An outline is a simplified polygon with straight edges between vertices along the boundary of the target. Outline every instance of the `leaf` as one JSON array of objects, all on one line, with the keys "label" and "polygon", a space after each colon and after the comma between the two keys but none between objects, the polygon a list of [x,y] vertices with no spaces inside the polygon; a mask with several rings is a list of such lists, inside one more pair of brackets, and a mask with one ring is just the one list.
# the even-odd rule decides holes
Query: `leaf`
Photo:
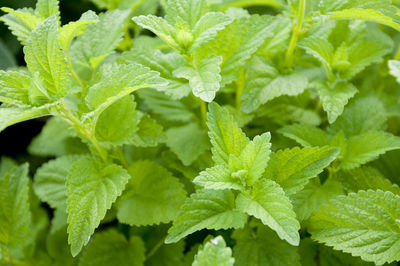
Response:
[{"label": "leaf", "polygon": [[126,188],[119,201],[117,215],[119,222],[137,226],[144,225],[150,225],[162,223],[168,223],[176,217],[179,211],[180,206],[184,203],[186,196],[186,192],[179,180],[175,177],[163,167],[152,161],[137,161],[129,167],[129,172],[132,177],[128,183]]},{"label": "leaf", "polygon": [[233,266],[235,261],[232,255],[232,250],[227,246],[222,236],[218,236],[210,240],[202,247],[194,257],[193,266],[205,266],[214,265],[229,266]]},{"label": "leaf", "polygon": [[65,58],[58,41],[58,23],[55,16],[51,16],[42,23],[33,31],[24,48],[25,59],[29,71],[33,74],[38,73],[37,75],[41,82],[38,88],[43,95],[50,100],[58,99],[63,97],[67,94],[71,77]]},{"label": "leaf", "polygon": [[[30,237],[31,227],[31,214],[29,200],[29,189],[28,166],[27,164],[19,166],[10,166],[9,169],[3,159],[1,165],[2,171],[0,177],[0,245],[6,252],[11,252],[17,248],[22,248],[28,237]],[[3,170],[4,166],[8,168]]]},{"label": "leaf", "polygon": [[3,104],[0,108],[0,132],[6,128],[17,123],[44,116],[51,114],[48,109],[52,106],[51,104],[40,106],[42,107],[8,107]]},{"label": "leaf", "polygon": [[228,165],[229,154],[235,155],[237,158],[249,142],[249,140],[239,127],[237,125],[233,119],[233,117],[229,114],[228,110],[224,109],[214,102],[209,105],[209,111],[207,115],[207,125],[209,129],[209,135],[212,146],[213,161],[218,164]]},{"label": "leaf", "polygon": [[336,199],[332,200],[313,216],[310,221],[309,231],[311,232],[312,238],[320,242],[333,247],[337,250],[341,250],[354,256],[360,256],[363,260],[375,262],[377,264],[389,263],[400,259],[400,230],[399,223],[400,211],[398,203],[400,200],[400,196],[397,196],[390,192],[376,191],[369,190],[356,193],[351,193],[347,196],[340,196]]},{"label": "leaf", "polygon": [[59,4],[59,0],[38,0],[36,4],[35,15],[37,16],[45,19],[51,16],[55,15],[58,21],[60,19]]},{"label": "leaf", "polygon": [[114,164],[105,164],[91,157],[87,157],[74,162],[67,178],[66,185],[68,221],[68,241],[71,246],[71,252],[74,257],[81,251],[82,247],[88,243],[90,237],[105,215],[107,210],[110,209],[112,204],[124,189],[126,184],[131,176],[122,167]]},{"label": "leaf", "polygon": [[262,225],[260,225],[255,228],[246,227],[246,228],[239,230],[235,230],[232,236],[236,241],[236,245],[234,246],[233,253],[235,260],[235,265],[239,266],[252,265],[256,266],[275,265],[293,265],[298,266],[300,265],[299,258],[296,247],[290,245],[286,242],[279,239],[275,232]]},{"label": "leaf", "polygon": [[66,185],[65,185],[67,177],[71,170],[73,164],[79,160],[87,157],[85,156],[73,155],[75,156],[63,156],[56,159],[50,161],[42,165],[36,172],[34,179],[33,187],[35,194],[39,197],[41,201],[48,203],[52,208],[58,208],[65,211],[66,207],[67,200],[66,193]]},{"label": "leaf", "polygon": [[142,240],[136,236],[132,236],[128,241],[124,235],[112,229],[102,232],[96,233],[93,239],[89,244],[83,253],[78,266],[97,265],[115,265],[117,264],[123,266],[141,266],[145,260],[145,246]]},{"label": "leaf", "polygon": [[204,152],[209,148],[209,143],[206,132],[201,129],[197,123],[191,123],[183,126],[171,128],[166,131],[167,139],[166,145],[176,154],[183,164],[187,166],[191,164]]},{"label": "leaf", "polygon": [[296,219],[296,215],[290,202],[289,198],[287,198],[282,188],[278,184],[271,180],[267,179],[261,179],[258,183],[257,182],[249,192],[241,192],[236,199],[236,205],[237,209],[261,220],[266,225],[275,231],[282,240],[286,240],[290,245],[299,245],[300,237],[298,232],[300,228],[300,224]]},{"label": "leaf", "polygon": [[338,83],[332,88],[327,87],[327,85],[321,83],[315,86],[318,91],[323,108],[327,112],[329,124],[335,122],[338,117],[343,113],[344,107],[348,102],[358,91],[356,87],[352,83],[342,82]]},{"label": "leaf", "polygon": [[91,79],[93,72],[96,68],[96,67],[92,68],[91,61],[98,60],[97,66],[98,66],[101,61],[112,53],[121,40],[123,33],[124,22],[128,15],[128,11],[114,10],[99,15],[99,22],[94,24],[88,24],[84,34],[80,35],[70,48],[72,65],[73,68],[81,80],[87,81]]},{"label": "leaf", "polygon": [[380,155],[392,150],[400,149],[400,138],[389,133],[381,131],[370,131],[358,136],[355,136],[348,139],[347,151],[344,157],[340,166],[343,169],[352,169],[364,164],[373,160]]},{"label": "leaf", "polygon": [[290,149],[281,150],[271,155],[271,158],[265,171],[264,177],[275,181],[280,185],[288,196],[292,195],[303,189],[306,184],[314,177],[320,174],[331,162],[335,160],[339,153],[338,149],[327,146],[323,147],[313,147],[315,148],[308,147],[301,149],[297,147]]},{"label": "leaf", "polygon": [[177,77],[182,78],[186,78],[189,82],[191,88],[194,95],[199,98],[206,102],[211,102],[215,97],[217,92],[220,88],[221,75],[220,74],[220,65],[222,61],[222,57],[213,55],[208,57],[194,63],[193,66],[182,66],[177,69],[172,73]]},{"label": "leaf", "polygon": [[264,59],[260,57],[255,57],[251,63],[248,70],[247,81],[241,98],[243,102],[242,109],[244,112],[249,113],[255,111],[260,105],[264,104],[273,99],[280,96],[285,95],[293,96],[301,94],[308,86],[308,82],[307,77],[298,73],[293,73],[285,75],[281,75],[269,61],[269,59]]},{"label": "leaf", "polygon": [[17,63],[15,57],[8,47],[4,43],[1,39],[0,41],[0,56],[2,59],[2,61],[0,63],[0,70],[2,69],[7,70],[5,69],[13,68],[17,66]]},{"label": "leaf", "polygon": [[241,183],[239,179],[233,178],[230,170],[227,166],[221,165],[215,165],[214,167],[208,168],[200,173],[193,181],[194,183],[207,189],[221,190],[225,189],[229,189],[244,190],[244,186]]},{"label": "leaf", "polygon": [[319,128],[308,125],[300,124],[295,124],[291,125],[287,125],[277,131],[286,137],[294,140],[301,145],[305,147],[324,146],[329,143],[329,137],[326,132]]},{"label": "leaf", "polygon": [[389,70],[390,74],[394,77],[395,77],[398,83],[400,83],[400,61],[398,60],[389,60],[388,62]]},{"label": "leaf", "polygon": [[202,229],[213,229],[215,230],[233,228],[239,228],[243,227],[247,220],[247,215],[236,210],[233,193],[227,190],[199,190],[190,196],[186,201],[182,207],[180,213],[173,223],[173,225],[169,230],[165,243],[174,243],[186,236]]},{"label": "leaf", "polygon": [[0,71],[0,102],[7,103],[15,105],[26,105],[30,104],[29,95],[28,90],[31,84],[31,78],[27,72],[23,71]]},{"label": "leaf", "polygon": [[8,27],[10,30],[18,39],[25,46],[29,37],[32,32],[44,19],[39,18],[26,9],[14,10],[10,8],[2,8],[0,9],[8,14],[2,16],[1,19]]},{"label": "leaf", "polygon": [[146,114],[141,113],[142,116],[138,126],[139,126],[139,130],[138,130],[136,135],[133,137],[132,142],[135,146],[140,147],[152,147],[156,146],[160,143],[165,142],[165,135],[163,132],[163,127],[156,122],[156,121]]}]

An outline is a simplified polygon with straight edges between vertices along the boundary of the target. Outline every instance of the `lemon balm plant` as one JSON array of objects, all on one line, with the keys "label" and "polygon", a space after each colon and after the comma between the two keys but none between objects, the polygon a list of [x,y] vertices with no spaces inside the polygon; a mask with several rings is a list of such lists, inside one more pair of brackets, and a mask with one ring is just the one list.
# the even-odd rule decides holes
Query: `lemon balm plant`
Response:
[{"label": "lemon balm plant", "polygon": [[400,60],[399,44],[400,16],[396,1],[382,0],[301,0],[295,1],[257,0],[92,0],[103,12],[86,11],[77,21],[61,24],[58,0],[38,0],[35,8],[12,9],[3,6],[1,19],[22,44],[26,66],[14,67],[0,72],[0,131],[14,124],[44,116],[49,118],[41,132],[27,148],[32,158],[43,157],[47,160],[39,169],[3,156],[0,166],[0,262],[8,265],[354,265],[395,263],[400,260],[400,156],[400,109],[399,100]]}]

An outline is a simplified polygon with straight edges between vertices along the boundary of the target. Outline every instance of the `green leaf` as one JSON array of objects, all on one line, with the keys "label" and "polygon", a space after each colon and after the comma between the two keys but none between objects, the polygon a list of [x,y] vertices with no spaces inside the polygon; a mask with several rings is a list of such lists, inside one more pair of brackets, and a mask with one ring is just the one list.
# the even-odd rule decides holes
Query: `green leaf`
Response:
[{"label": "green leaf", "polygon": [[135,146],[140,147],[152,147],[156,146],[160,143],[165,142],[165,135],[163,132],[163,127],[157,123],[154,119],[150,118],[150,116],[146,114],[141,113],[141,117],[138,127],[139,125],[139,130],[138,130],[136,135],[132,138],[132,142]]},{"label": "green leaf", "polygon": [[36,74],[42,84],[37,85],[37,88],[43,96],[51,100],[62,98],[67,94],[69,87],[71,76],[64,54],[61,49],[58,39],[58,23],[55,16],[51,16],[42,23],[33,31],[24,48],[25,60],[29,70],[32,74]]},{"label": "green leaf", "polygon": [[48,18],[49,17],[55,15],[58,21],[60,19],[59,4],[59,0],[38,0],[36,4],[35,15],[44,19]]},{"label": "green leaf", "polygon": [[96,127],[96,131],[95,135],[97,139],[101,142],[115,146],[125,144],[129,144],[133,142],[132,140],[135,136],[138,130],[138,126],[140,122],[141,117],[139,113],[136,109],[136,104],[133,99],[133,97],[127,96],[122,98],[114,103],[103,112],[99,117]]},{"label": "green leaf", "polygon": [[392,150],[400,149],[400,138],[389,133],[381,131],[370,131],[358,136],[355,136],[348,139],[347,151],[344,157],[340,166],[343,169],[352,169],[364,164],[373,160],[380,155]]},{"label": "green leaf", "polygon": [[319,128],[308,125],[300,124],[295,124],[291,125],[287,125],[277,131],[286,137],[294,140],[301,145],[305,147],[324,146],[329,144],[329,137],[327,133],[323,130]]},{"label": "green leaf", "polygon": [[183,126],[171,128],[166,131],[167,139],[166,145],[176,154],[183,164],[187,166],[191,164],[204,152],[209,148],[209,143],[206,132],[201,129],[197,123],[191,123]]},{"label": "green leaf", "polygon": [[241,211],[260,219],[263,223],[275,231],[282,240],[286,240],[290,245],[299,245],[300,237],[298,232],[300,228],[300,224],[296,219],[296,214],[294,213],[292,205],[281,187],[273,181],[268,179],[262,179],[257,183],[256,183],[250,191],[240,193],[236,199],[236,207]]},{"label": "green leaf", "polygon": [[[29,165],[13,166],[8,167],[3,158],[1,165],[2,171],[0,177],[0,247],[8,253],[13,251],[13,249],[23,247],[24,243],[30,235],[31,229],[31,214],[29,200],[29,189],[28,166]],[[3,170],[3,166],[8,168]],[[3,252],[2,255],[6,255]]]},{"label": "green leaf", "polygon": [[10,30],[18,39],[23,45],[27,45],[27,41],[30,36],[32,32],[44,19],[39,18],[33,14],[30,10],[26,9],[14,10],[10,8],[2,8],[0,9],[8,14],[2,16],[1,19],[8,27]]},{"label": "green leaf", "polygon": [[400,229],[399,225],[400,211],[399,205],[400,197],[390,192],[376,191],[369,190],[356,193],[351,193],[347,196],[341,196],[331,201],[326,205],[311,218],[309,229],[313,239],[339,250],[350,253],[354,256],[360,256],[363,260],[375,262],[377,264],[389,263],[400,259]]},{"label": "green leaf", "polygon": [[65,210],[67,201],[66,190],[66,185],[65,185],[67,177],[71,170],[73,164],[77,161],[87,157],[83,156],[76,155],[74,156],[63,156],[56,159],[50,161],[42,165],[37,171],[34,177],[33,189],[40,200],[49,204],[53,208],[60,208],[61,210]]},{"label": "green leaf", "polygon": [[398,83],[400,83],[400,61],[398,60],[389,60],[388,62],[389,70],[390,74],[394,77],[395,77]]},{"label": "green leaf", "polygon": [[63,26],[60,30],[59,35],[59,39],[61,47],[64,51],[69,51],[70,45],[73,39],[80,35],[84,33],[87,26],[89,24],[97,23],[98,22],[98,18],[96,14],[92,11],[88,11],[84,13],[83,13],[79,20],[77,21],[71,22]]},{"label": "green leaf", "polygon": [[217,236],[217,237],[209,240],[198,252],[194,257],[193,266],[208,266],[212,265],[229,266],[233,266],[235,261],[232,255],[232,250],[227,246],[222,236]]},{"label": "green leaf", "polygon": [[352,84],[347,82],[341,82],[335,84],[333,88],[329,88],[326,84],[320,83],[316,84],[316,88],[319,94],[322,103],[323,109],[327,112],[329,124],[335,122],[337,118],[341,115],[343,111],[345,106],[348,102],[358,91],[356,87]]},{"label": "green leaf", "polygon": [[120,166],[113,164],[105,164],[91,157],[87,157],[79,160],[73,164],[66,181],[67,193],[68,231],[68,241],[71,246],[71,252],[74,257],[81,251],[82,247],[88,243],[90,237],[100,222],[105,216],[107,210],[110,209],[112,204],[122,192],[130,177],[127,171]]},{"label": "green leaf", "polygon": [[264,177],[275,181],[282,187],[286,194],[290,196],[303,189],[310,179],[320,174],[331,162],[335,160],[339,153],[338,149],[327,146],[323,147],[313,147],[315,148],[308,147],[301,149],[297,147],[290,149],[281,150],[271,155],[271,158],[265,171]]},{"label": "green leaf", "polygon": [[221,165],[215,165],[214,167],[208,168],[204,171],[200,172],[200,173],[193,181],[194,183],[207,189],[213,189],[217,190],[224,189],[230,189],[243,190],[245,189],[243,185],[238,178],[233,178],[230,170],[227,166]]},{"label": "green leaf", "polygon": [[51,114],[48,109],[53,105],[49,104],[39,107],[8,107],[3,104],[0,108],[0,132],[6,128],[17,123],[44,116]]},{"label": "green leaf", "polygon": [[[112,53],[121,40],[123,33],[124,22],[128,15],[128,11],[114,10],[99,15],[99,22],[94,24],[88,24],[84,34],[80,35],[70,48],[72,65],[74,70],[82,80],[87,81],[91,79],[94,71],[101,61]],[[96,67],[92,67],[91,61],[98,60]]]},{"label": "green leaf", "polygon": [[220,74],[220,65],[222,61],[222,57],[213,55],[208,57],[201,60],[202,61],[197,60],[196,59],[192,66],[183,66],[176,69],[173,73],[176,77],[183,78],[187,79],[194,95],[199,98],[206,102],[211,102],[215,97],[217,92],[220,88],[221,75]]},{"label": "green leaf", "polygon": [[286,242],[279,239],[275,232],[262,225],[259,225],[254,228],[248,227],[241,230],[235,230],[232,236],[236,241],[236,245],[234,246],[233,253],[235,260],[235,265],[239,266],[254,265],[252,266],[286,265],[300,266],[299,257],[296,247],[290,245]]},{"label": "green leaf", "polygon": [[239,127],[237,125],[230,114],[229,111],[221,107],[215,103],[210,103],[209,106],[209,111],[207,115],[207,125],[209,129],[209,135],[212,146],[213,159],[216,164],[228,165],[229,155],[232,154],[238,158],[245,147],[249,142],[249,140]]},{"label": "green leaf", "polygon": [[0,70],[3,69],[5,70],[11,68],[15,68],[17,65],[17,63],[14,55],[10,50],[8,46],[4,44],[4,43],[1,39],[0,41],[0,56],[2,59],[2,61],[0,63]]},{"label": "green leaf", "polygon": [[260,105],[264,104],[273,99],[280,96],[285,95],[293,96],[301,94],[308,86],[308,81],[306,76],[299,73],[293,73],[285,75],[281,75],[268,59],[259,57],[255,57],[249,66],[247,79],[241,99],[243,100],[242,110],[247,113],[255,111]]},{"label": "green leaf", "polygon": [[31,78],[29,74],[25,71],[0,71],[0,102],[7,103],[15,105],[26,105],[30,104],[29,95],[28,90],[31,84]]},{"label": "green leaf", "polygon": [[132,177],[128,183],[126,188],[119,201],[117,215],[119,222],[137,226],[144,225],[149,225],[163,223],[168,223],[176,217],[179,211],[180,206],[184,203],[186,196],[186,192],[179,180],[175,177],[163,167],[152,161],[137,161],[129,167],[129,172]]},{"label": "green leaf", "polygon": [[247,220],[247,215],[241,212],[237,211],[235,207],[234,194],[227,190],[199,190],[190,196],[186,201],[182,207],[179,215],[174,221],[173,225],[169,230],[165,243],[173,243],[192,233],[202,229],[213,229],[215,230],[233,228],[239,228],[243,227]]},{"label": "green leaf", "polygon": [[142,240],[136,236],[132,236],[128,241],[124,235],[111,228],[110,230],[99,233],[96,233],[93,239],[84,251],[80,260],[79,266],[100,265],[98,266],[107,265],[136,266],[144,265],[145,257],[145,246]]}]

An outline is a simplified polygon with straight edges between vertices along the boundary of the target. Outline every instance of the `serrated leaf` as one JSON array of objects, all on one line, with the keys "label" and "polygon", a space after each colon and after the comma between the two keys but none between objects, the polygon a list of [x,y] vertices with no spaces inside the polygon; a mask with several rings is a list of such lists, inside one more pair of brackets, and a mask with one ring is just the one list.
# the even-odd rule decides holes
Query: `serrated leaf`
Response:
[{"label": "serrated leaf", "polygon": [[[1,166],[2,170],[0,178],[0,245],[6,252],[13,252],[13,249],[17,248],[21,248],[26,240],[30,236],[31,228],[31,214],[29,200],[29,189],[28,166],[27,164],[19,166],[7,166],[3,159]],[[3,170],[5,167],[9,168]]]},{"label": "serrated leaf", "polygon": [[347,151],[342,160],[340,167],[343,169],[352,169],[373,160],[380,155],[388,151],[393,150],[400,149],[400,138],[389,133],[381,131],[371,131],[365,133],[361,135],[352,137],[347,140]]},{"label": "serrated leaf", "polygon": [[137,161],[129,167],[129,172],[132,177],[128,183],[126,188],[119,201],[117,215],[119,222],[137,226],[144,225],[150,225],[162,223],[168,223],[176,217],[179,211],[180,206],[184,203],[186,196],[186,192],[179,180],[175,177],[163,167],[152,161]]},{"label": "serrated leaf", "polygon": [[305,147],[324,146],[329,143],[329,137],[327,133],[323,130],[319,128],[308,125],[300,124],[295,124],[291,125],[287,125],[277,131],[286,137],[294,140],[301,145]]},{"label": "serrated leaf", "polygon": [[27,9],[14,10],[10,8],[2,8],[0,9],[8,14],[2,16],[1,19],[8,27],[10,30],[18,39],[23,45],[26,45],[28,39],[33,30],[44,20],[39,18],[33,14],[34,13]]},{"label": "serrated leaf", "polygon": [[171,128],[166,131],[167,139],[166,143],[169,148],[175,153],[182,162],[186,166],[190,165],[194,161],[204,152],[209,148],[209,142],[207,137],[207,133],[200,128],[198,124],[194,123],[192,123],[179,127],[175,127]]},{"label": "serrated leaf", "polygon": [[354,256],[360,256],[363,260],[375,262],[377,264],[382,264],[386,262],[391,262],[400,259],[400,229],[399,224],[400,210],[399,206],[400,196],[397,196],[390,192],[376,191],[369,190],[356,193],[351,193],[347,196],[341,196],[331,201],[311,217],[309,229],[312,235],[312,238],[327,245],[351,254]]},{"label": "serrated leaf", "polygon": [[221,79],[220,70],[221,72],[220,65],[222,61],[222,57],[213,55],[198,61],[194,62],[193,66],[183,66],[176,69],[173,73],[176,77],[183,78],[187,79],[194,95],[199,98],[206,102],[211,102],[215,97],[218,90],[219,92]]},{"label": "serrated leaf", "polygon": [[31,78],[27,72],[23,71],[0,71],[0,102],[16,105],[20,104],[22,105],[26,104],[30,104],[29,98],[29,94],[28,90],[30,86],[31,82]]},{"label": "serrated leaf", "polygon": [[229,111],[221,107],[215,103],[210,103],[209,106],[209,111],[207,115],[207,125],[209,129],[209,135],[212,146],[213,159],[216,164],[228,165],[229,155],[231,154],[238,157],[249,142],[249,140],[239,127],[237,125],[230,114]]},{"label": "serrated leaf", "polygon": [[64,54],[61,49],[58,39],[58,23],[55,16],[51,16],[42,23],[33,31],[24,48],[25,59],[29,71],[33,74],[37,73],[37,77],[40,78],[41,83],[38,87],[43,96],[51,100],[62,98],[67,94],[69,87],[71,76]]},{"label": "serrated leaf", "polygon": [[232,250],[227,246],[222,236],[217,236],[217,237],[209,240],[198,252],[194,257],[193,266],[208,266],[212,265],[229,266],[233,266],[235,261],[232,255]]},{"label": "serrated leaf", "polygon": [[66,193],[66,181],[67,177],[71,170],[73,164],[79,160],[87,157],[83,156],[76,155],[74,156],[63,156],[56,159],[50,161],[42,165],[37,171],[34,177],[33,189],[40,200],[49,204],[53,208],[58,208],[65,211],[66,207],[67,200]]},{"label": "serrated leaf", "polygon": [[233,228],[239,228],[243,227],[247,220],[247,215],[236,210],[233,193],[227,190],[199,190],[190,196],[186,201],[182,207],[180,213],[173,223],[173,225],[169,230],[165,243],[173,243],[178,241],[184,237],[197,231],[203,229],[213,229],[215,230]]},{"label": "serrated leaf", "polygon": [[99,15],[99,22],[94,24],[87,25],[85,33],[79,36],[70,48],[72,65],[73,69],[82,80],[87,81],[91,79],[94,71],[90,62],[97,59],[97,66],[106,57],[113,53],[114,50],[121,40],[123,33],[124,22],[128,15],[128,11],[114,10]]},{"label": "serrated leaf", "polygon": [[132,236],[128,241],[124,235],[111,228],[110,230],[96,234],[83,253],[78,266],[100,265],[110,265],[133,266],[138,266],[143,265],[145,258],[145,246],[142,240],[136,236]]},{"label": "serrated leaf", "polygon": [[149,115],[141,113],[142,117],[141,118],[138,126],[139,128],[136,135],[132,137],[132,143],[138,147],[152,147],[156,146],[160,143],[165,142],[166,137],[163,131],[163,127],[154,120]]},{"label": "serrated leaf", "polygon": [[290,245],[299,245],[300,237],[298,232],[300,228],[300,224],[296,219],[296,214],[294,213],[292,205],[281,187],[273,181],[268,179],[262,179],[257,183],[256,183],[250,191],[240,193],[236,199],[236,206],[238,210],[253,216],[261,220],[266,225],[275,231],[282,240],[286,240]]},{"label": "serrated leaf", "polygon": [[71,246],[71,252],[74,257],[81,251],[82,247],[88,243],[90,237],[105,215],[108,210],[116,199],[122,192],[130,177],[127,171],[120,166],[113,164],[105,164],[94,158],[88,156],[77,161],[73,164],[67,178],[66,185],[68,221],[68,241]]},{"label": "serrated leaf", "polygon": [[200,173],[193,181],[194,183],[207,189],[212,189],[219,190],[228,189],[245,190],[244,186],[240,182],[240,180],[232,177],[230,169],[226,166],[222,165],[215,165],[214,167],[208,168]]},{"label": "serrated leaf", "polygon": [[59,4],[59,0],[38,0],[36,4],[35,13],[36,16],[40,17],[45,19],[51,16],[55,15],[58,21],[60,19]]},{"label": "serrated leaf", "polygon": [[275,181],[283,188],[286,194],[290,196],[303,189],[305,185],[309,182],[309,180],[321,173],[331,162],[335,160],[339,153],[338,149],[327,146],[323,147],[313,147],[315,148],[308,147],[301,149],[297,147],[289,149],[282,150],[272,154],[266,170],[265,171],[264,177]]},{"label": "serrated leaf", "polygon": [[248,265],[259,266],[286,265],[300,266],[299,255],[297,252],[297,248],[280,239],[275,232],[261,225],[254,228],[246,227],[245,229],[239,230],[235,230],[232,236],[236,241],[236,244],[233,249],[233,253],[235,260],[235,265],[240,266],[244,266]]},{"label": "serrated leaf", "polygon": [[315,86],[319,94],[322,104],[324,111],[326,111],[328,116],[328,120],[331,124],[336,121],[337,118],[341,115],[343,111],[345,106],[348,102],[358,91],[356,87],[353,84],[345,82],[341,82],[336,84],[333,88],[329,88],[326,84],[320,83]]}]

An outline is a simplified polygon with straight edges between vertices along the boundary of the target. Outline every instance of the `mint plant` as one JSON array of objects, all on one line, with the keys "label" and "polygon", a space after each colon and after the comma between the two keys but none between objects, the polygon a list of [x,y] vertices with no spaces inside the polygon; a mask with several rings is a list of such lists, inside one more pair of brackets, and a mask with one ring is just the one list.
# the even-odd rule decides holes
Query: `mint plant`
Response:
[{"label": "mint plant", "polygon": [[400,47],[398,43],[400,27],[400,12],[397,1],[303,0],[286,1],[194,0],[91,0],[100,12],[86,11],[78,20],[64,23],[58,0],[38,0],[34,8],[15,9],[3,7],[2,21],[23,46],[24,64],[17,67],[12,53],[0,41],[0,48],[8,54],[0,71],[0,132],[20,122],[44,117],[46,124],[26,149],[29,156],[12,158],[3,156],[0,163],[0,262],[5,265],[271,265],[393,265],[400,260],[400,136]]}]

